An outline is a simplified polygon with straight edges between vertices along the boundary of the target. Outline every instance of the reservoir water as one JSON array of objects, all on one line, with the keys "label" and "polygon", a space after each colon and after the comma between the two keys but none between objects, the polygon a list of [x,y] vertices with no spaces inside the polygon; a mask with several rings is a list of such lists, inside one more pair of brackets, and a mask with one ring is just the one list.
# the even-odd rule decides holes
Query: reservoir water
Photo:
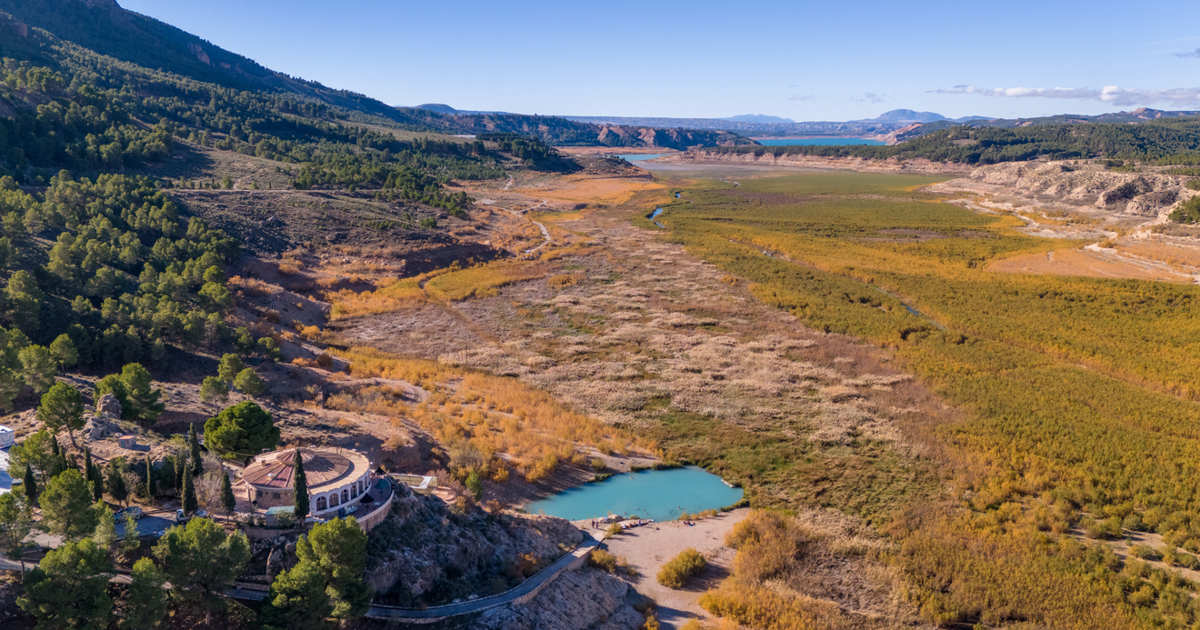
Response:
[{"label": "reservoir water", "polygon": [[804,138],[755,138],[758,143],[765,146],[823,146],[884,145],[882,141],[867,138],[851,137],[806,137]]},{"label": "reservoir water", "polygon": [[656,159],[669,155],[666,153],[641,153],[637,154],[620,154],[617,156],[629,162],[635,162]]},{"label": "reservoir water", "polygon": [[582,520],[617,514],[628,517],[634,516],[661,521],[673,520],[686,513],[695,513],[710,509],[719,509],[738,503],[743,497],[742,489],[729,486],[719,477],[695,466],[662,470],[649,470],[615,475],[603,481],[585,484],[528,504],[523,509],[530,513],[542,513],[570,520]]}]

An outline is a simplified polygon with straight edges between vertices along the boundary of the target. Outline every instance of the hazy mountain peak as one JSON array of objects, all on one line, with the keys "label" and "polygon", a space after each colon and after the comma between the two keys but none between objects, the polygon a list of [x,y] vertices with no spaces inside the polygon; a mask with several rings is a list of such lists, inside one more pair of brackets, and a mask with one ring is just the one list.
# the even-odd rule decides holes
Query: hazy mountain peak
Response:
[{"label": "hazy mountain peak", "polygon": [[786,124],[796,122],[791,119],[777,116],[762,114],[743,114],[741,115],[730,116],[725,119],[727,120],[741,122],[765,124],[778,123]]},{"label": "hazy mountain peak", "polygon": [[923,112],[910,109],[893,109],[882,114],[870,120],[881,122],[892,122],[901,123],[920,122],[922,123],[946,120],[946,117],[934,112]]},{"label": "hazy mountain peak", "polygon": [[417,109],[425,110],[445,114],[454,114],[459,113],[459,110],[447,104],[439,103],[427,103],[416,106]]}]

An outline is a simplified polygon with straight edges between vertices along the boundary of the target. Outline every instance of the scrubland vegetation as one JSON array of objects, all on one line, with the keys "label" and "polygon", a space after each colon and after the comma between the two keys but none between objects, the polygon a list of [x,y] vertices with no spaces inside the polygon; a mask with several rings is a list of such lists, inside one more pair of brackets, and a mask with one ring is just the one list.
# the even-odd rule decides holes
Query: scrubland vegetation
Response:
[{"label": "scrubland vegetation", "polygon": [[843,614],[833,603],[802,596],[793,588],[806,571],[803,561],[814,545],[814,535],[800,526],[796,520],[777,512],[754,511],[727,535],[725,544],[737,550],[731,576],[716,589],[706,592],[700,599],[701,606],[716,616],[731,620],[748,627],[775,630],[791,630],[860,627],[877,627],[873,622]]},{"label": "scrubland vegetation", "polygon": [[465,481],[473,474],[503,480],[511,467],[526,480],[537,481],[548,475],[561,463],[578,459],[577,445],[592,446],[606,452],[621,452],[652,446],[559,403],[551,395],[511,379],[443,365],[435,361],[395,357],[370,348],[353,348],[343,353],[353,377],[393,379],[418,385],[429,394],[418,402],[407,398],[402,391],[383,383],[353,392],[331,396],[325,403],[330,408],[387,415],[399,422],[408,419],[430,433],[447,449],[452,470]]},{"label": "scrubland vegetation", "polygon": [[[1037,251],[1051,244],[1017,234],[1006,219],[978,215],[907,192],[920,178],[848,175],[818,175],[751,181],[735,189],[697,191],[667,211],[670,236],[730,272],[747,279],[758,298],[789,311],[814,328],[857,336],[893,349],[900,361],[965,411],[964,419],[944,426],[910,426],[911,439],[935,445],[951,471],[950,511],[917,505],[890,515],[902,552],[894,559],[906,578],[910,598],[931,622],[996,624],[1019,618],[1054,627],[1132,627],[1188,625],[1197,619],[1190,595],[1195,586],[1119,559],[1100,542],[1079,543],[1071,533],[1077,526],[1099,536],[1120,536],[1120,528],[1155,531],[1183,540],[1200,539],[1200,524],[1194,516],[1198,439],[1194,426],[1200,389],[1200,365],[1192,353],[1198,325],[1191,307],[1199,294],[1196,287],[1134,281],[992,274],[984,270],[985,262],[1015,252]],[[745,466],[754,460],[725,459],[726,466]],[[721,606],[735,612],[748,600]],[[783,481],[759,478],[770,486]]]}]

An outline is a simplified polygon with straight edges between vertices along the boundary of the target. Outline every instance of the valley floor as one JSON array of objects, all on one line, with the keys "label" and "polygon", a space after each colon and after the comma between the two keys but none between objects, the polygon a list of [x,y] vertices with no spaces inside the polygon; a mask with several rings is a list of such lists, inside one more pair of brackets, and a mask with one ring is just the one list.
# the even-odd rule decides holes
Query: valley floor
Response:
[{"label": "valley floor", "polygon": [[[812,507],[804,521],[818,540],[860,540],[856,551],[839,554],[823,571],[827,581],[810,594],[864,619],[906,619],[915,614],[901,606],[891,577],[864,551],[882,544],[861,519],[864,514],[891,511],[932,488],[931,474],[922,463],[928,444],[910,438],[914,426],[929,426],[954,416],[936,397],[892,366],[888,353],[845,337],[815,331],[751,295],[745,282],[691,255],[650,224],[633,219],[672,198],[672,188],[631,178],[625,193],[616,193],[618,180],[527,181],[502,189],[475,193],[493,206],[517,211],[537,208],[536,218],[547,226],[554,243],[512,280],[449,302],[430,293],[438,279],[428,280],[425,292],[380,313],[334,320],[329,329],[344,343],[436,359],[440,362],[512,377],[547,391],[578,410],[657,443],[667,456],[696,461],[746,487],[752,506]],[[648,571],[666,558],[660,550],[645,558],[642,547],[618,539],[614,551],[631,544],[629,562]],[[701,614],[693,592],[660,600],[660,604]],[[485,495],[513,499],[510,484],[485,484]],[[723,534],[704,544],[721,557],[733,556],[720,540]],[[639,591],[658,597],[659,585],[641,590],[649,575],[638,580]],[[635,532],[630,541],[653,539],[649,532]],[[481,269],[512,273],[494,262]],[[660,617],[668,628],[680,619]]]}]

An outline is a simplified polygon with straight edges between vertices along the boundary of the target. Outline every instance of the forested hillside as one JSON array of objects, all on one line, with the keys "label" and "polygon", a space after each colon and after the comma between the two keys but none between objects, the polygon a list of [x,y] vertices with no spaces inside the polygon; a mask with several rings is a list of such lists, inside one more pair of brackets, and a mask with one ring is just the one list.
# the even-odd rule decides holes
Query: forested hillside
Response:
[{"label": "forested hillside", "polygon": [[[36,65],[54,67],[80,54],[77,46],[105,57],[108,65],[170,74],[176,81],[186,84],[157,96],[170,96],[181,89],[191,91],[197,82],[241,94],[247,91],[266,98],[267,111],[361,122],[379,122],[412,130],[425,130],[456,134],[513,133],[530,136],[552,144],[627,146],[641,146],[657,141],[674,148],[752,143],[745,138],[723,131],[673,129],[664,134],[655,134],[653,129],[584,123],[556,117],[500,113],[447,113],[418,108],[392,107],[372,98],[278,73],[174,27],[120,7],[114,0],[0,0],[0,56],[32,61]],[[113,84],[122,84],[124,78],[100,71]]]},{"label": "forested hillside", "polygon": [[980,164],[1037,159],[1114,158],[1168,164],[1192,164],[1200,161],[1200,118],[1176,118],[1135,123],[1112,123],[1090,122],[1042,124],[1010,128],[964,125],[948,127],[890,146],[811,146],[735,147],[717,149],[728,152],[752,152],[758,155],[781,155],[798,154],[838,157],[853,156],[878,159],[893,158],[905,159],[920,158],[938,161]]}]

